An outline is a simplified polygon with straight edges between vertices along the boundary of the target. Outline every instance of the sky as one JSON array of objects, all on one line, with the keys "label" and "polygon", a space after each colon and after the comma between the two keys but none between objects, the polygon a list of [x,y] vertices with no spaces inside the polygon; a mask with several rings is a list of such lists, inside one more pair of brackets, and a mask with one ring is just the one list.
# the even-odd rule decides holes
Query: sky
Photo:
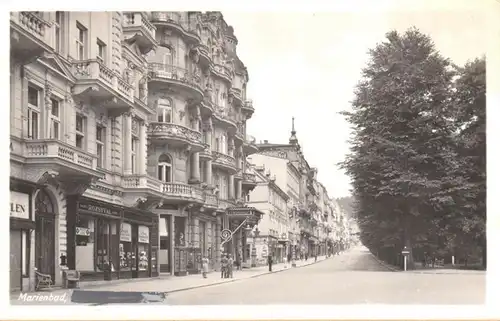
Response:
[{"label": "sky", "polygon": [[463,65],[466,61],[485,54],[487,47],[485,32],[487,25],[485,0],[481,0],[477,6],[458,7],[453,10],[438,8],[424,10],[424,8],[402,9],[395,4],[390,4],[383,9],[359,11],[277,12],[250,12],[222,11],[226,22],[234,28],[238,41],[237,54],[248,68],[249,78],[247,98],[252,100],[256,111],[248,122],[247,133],[256,137],[257,141],[267,140],[273,143],[287,143],[290,136],[292,117],[295,117],[295,127],[300,145],[310,166],[318,168],[318,179],[327,189],[330,197],[350,196],[350,179],[335,165],[342,161],[349,150],[348,140],[350,133],[349,125],[339,111],[349,110],[354,88],[360,78],[360,72],[368,60],[368,50],[384,39],[386,33],[391,30],[403,31],[414,26],[432,38],[438,50],[455,63]]}]

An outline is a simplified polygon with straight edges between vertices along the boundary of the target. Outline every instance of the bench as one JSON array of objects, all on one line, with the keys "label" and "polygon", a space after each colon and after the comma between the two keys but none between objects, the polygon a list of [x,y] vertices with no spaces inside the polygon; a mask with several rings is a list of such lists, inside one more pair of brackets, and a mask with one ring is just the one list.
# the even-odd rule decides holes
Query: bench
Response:
[{"label": "bench", "polygon": [[69,285],[73,285],[73,283],[77,289],[79,287],[80,277],[80,272],[75,270],[67,270],[65,271],[64,272],[64,278],[63,276],[64,282],[64,287],[66,288],[70,288]]},{"label": "bench", "polygon": [[48,288],[50,289],[52,285],[52,280],[51,275],[41,273],[35,270],[36,282],[35,290],[37,291],[42,288]]}]

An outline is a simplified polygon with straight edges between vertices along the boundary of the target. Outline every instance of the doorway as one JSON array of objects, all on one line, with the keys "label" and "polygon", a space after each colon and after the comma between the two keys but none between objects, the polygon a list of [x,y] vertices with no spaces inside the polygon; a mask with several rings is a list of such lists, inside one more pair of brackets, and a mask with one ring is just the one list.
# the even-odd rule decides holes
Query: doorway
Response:
[{"label": "doorway", "polygon": [[45,190],[40,190],[37,194],[35,202],[35,216],[36,220],[35,241],[35,261],[38,272],[45,274],[51,275],[53,283],[55,279],[55,216],[53,203]]}]

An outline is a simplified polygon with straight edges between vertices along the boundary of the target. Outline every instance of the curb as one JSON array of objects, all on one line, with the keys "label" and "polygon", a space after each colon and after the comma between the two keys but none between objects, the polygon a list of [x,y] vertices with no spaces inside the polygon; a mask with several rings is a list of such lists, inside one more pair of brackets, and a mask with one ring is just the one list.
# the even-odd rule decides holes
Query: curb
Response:
[{"label": "curb", "polygon": [[234,279],[211,284],[206,284],[193,286],[185,288],[183,288],[167,291],[163,291],[163,293],[167,294],[179,292],[186,291],[194,289],[208,287],[213,286],[240,281],[254,278],[269,274],[278,273],[290,270],[304,267],[323,262],[327,260],[328,259],[323,260],[306,264],[293,268],[289,268],[270,272],[266,272],[247,277],[238,279]]}]

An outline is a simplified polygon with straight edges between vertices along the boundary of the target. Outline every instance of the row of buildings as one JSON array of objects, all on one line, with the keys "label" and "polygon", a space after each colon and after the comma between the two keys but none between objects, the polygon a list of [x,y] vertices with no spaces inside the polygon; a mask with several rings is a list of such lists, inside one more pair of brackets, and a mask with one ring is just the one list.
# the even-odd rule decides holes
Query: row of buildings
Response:
[{"label": "row of buildings", "polygon": [[164,272],[180,276],[200,271],[201,256],[208,256],[212,269],[217,269],[222,252],[231,253],[249,267],[258,264],[264,255],[275,255],[278,261],[288,251],[325,253],[328,247],[347,238],[339,208],[328,197],[324,188],[316,179],[316,170],[307,165],[294,134],[287,145],[259,144],[247,134],[246,125],[254,112],[252,101],[247,99],[246,86],[249,80],[247,69],[236,53],[238,40],[219,12],[12,12],[10,16],[11,53],[10,78],[10,290],[32,290],[38,273],[49,275],[57,286],[61,284],[64,270],[79,270],[83,280],[154,277]]}]

